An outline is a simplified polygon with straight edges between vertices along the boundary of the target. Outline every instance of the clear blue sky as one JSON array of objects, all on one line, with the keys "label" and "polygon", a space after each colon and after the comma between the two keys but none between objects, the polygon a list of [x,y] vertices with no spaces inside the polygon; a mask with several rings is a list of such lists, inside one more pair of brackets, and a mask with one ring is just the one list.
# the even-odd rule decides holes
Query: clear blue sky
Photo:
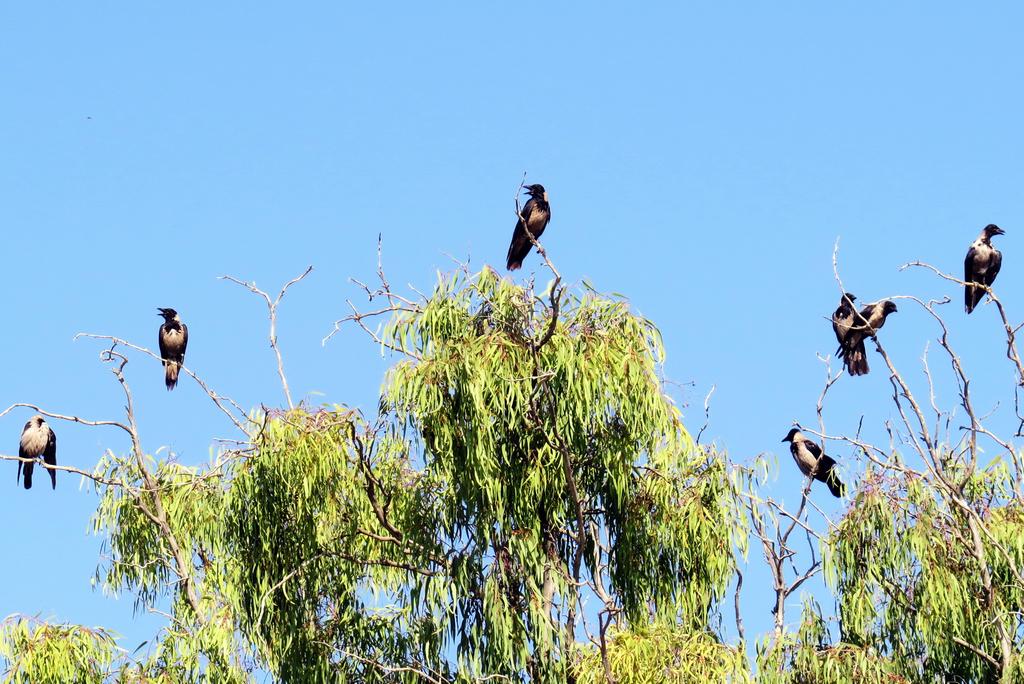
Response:
[{"label": "clear blue sky", "polygon": [[[782,439],[793,420],[811,423],[825,371],[814,355],[835,349],[827,317],[838,301],[831,263],[832,243],[842,236],[841,268],[848,287],[866,302],[892,294],[953,295],[948,316],[980,404],[1006,417],[1013,384],[993,306],[964,319],[955,287],[921,274],[897,273],[897,265],[917,257],[958,272],[968,244],[988,221],[1003,225],[1004,270],[997,284],[1012,314],[1024,317],[1021,292],[1022,85],[1021,9],[1014,4],[866,3],[847,9],[804,3],[665,3],[647,7],[588,3],[309,3],[303,4],[199,3],[161,7],[102,2],[0,7],[0,176],[2,377],[0,403],[36,402],[53,411],[103,419],[121,415],[120,389],[97,359],[99,344],[71,339],[79,331],[115,334],[155,348],[158,306],[177,308],[192,330],[187,364],[244,406],[281,402],[261,301],[215,276],[228,273],[274,289],[312,263],[315,273],[290,293],[281,312],[280,335],[293,392],[314,402],[342,402],[373,409],[385,362],[357,330],[347,330],[323,349],[319,342],[358,292],[345,279],[373,277],[377,234],[382,232],[390,281],[429,289],[436,269],[450,269],[447,253],[500,267],[514,223],[512,195],[523,171],[550,191],[554,217],[543,239],[566,278],[629,295],[636,309],[660,325],[668,351],[667,376],[694,387],[677,391],[694,432],[703,421],[702,397],[715,384],[710,435],[739,462],[763,452],[778,453],[781,476],[766,491],[794,505],[801,485]],[[7,561],[0,565],[0,616],[15,612],[113,627],[133,649],[158,621],[133,618],[131,597],[113,601],[90,589],[100,542],[87,534],[96,498],[63,474],[57,488],[16,489],[13,462],[0,501]],[[232,436],[231,428],[189,380],[167,394],[154,361],[135,357],[129,367],[147,451],[168,447],[188,464],[207,460],[214,437]],[[830,432],[853,431],[863,414],[868,437],[881,439],[881,421],[892,416],[889,383],[873,350],[870,376],[839,381],[825,413]],[[934,332],[925,315],[904,303],[883,331],[884,344],[920,390],[920,353]],[[128,449],[118,433],[57,423],[60,462],[90,469],[105,448]],[[751,569],[744,597],[748,635],[770,627],[769,607]],[[14,453],[27,410],[0,419],[4,453]],[[852,481],[863,468],[846,449],[832,448]],[[813,496],[831,514],[842,508],[819,486]],[[940,384],[940,400],[954,401],[949,385]]]}]

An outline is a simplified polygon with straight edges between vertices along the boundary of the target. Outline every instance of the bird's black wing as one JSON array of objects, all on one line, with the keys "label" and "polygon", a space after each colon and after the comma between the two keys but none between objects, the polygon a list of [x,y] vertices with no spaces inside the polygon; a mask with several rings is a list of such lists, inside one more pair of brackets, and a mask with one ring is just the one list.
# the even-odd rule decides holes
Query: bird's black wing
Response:
[{"label": "bird's black wing", "polygon": [[986,272],[985,284],[989,286],[993,284],[996,277],[1001,269],[1002,255],[1000,251],[993,249],[992,256],[989,267]]},{"label": "bird's black wing", "polygon": [[976,276],[974,269],[974,258],[977,252],[972,244],[967,253],[964,262],[964,282],[972,282]]},{"label": "bird's black wing", "polygon": [[838,344],[836,355],[840,358],[844,358],[853,350],[853,346],[859,338],[856,331],[855,310],[853,306],[844,301],[835,311],[832,316],[832,325]]},{"label": "bird's black wing", "polygon": [[836,336],[838,345],[835,353],[841,360],[845,355],[845,349],[844,345],[845,337],[843,333],[841,333],[837,323],[833,319],[833,329]]},{"label": "bird's black wing", "polygon": [[531,198],[522,209],[520,213],[522,218],[517,221],[507,256],[507,270],[515,270],[521,267],[523,259],[527,256],[532,246],[532,244],[526,232],[524,221],[528,221],[536,203],[534,199]]},{"label": "bird's black wing", "polygon": [[179,363],[183,363],[188,342],[188,328],[183,322],[181,325],[183,338],[182,341],[181,350],[179,359]]},{"label": "bird's black wing", "polygon": [[823,454],[819,445],[810,441],[805,441],[804,445],[810,454],[817,460],[817,464],[814,470],[814,475],[815,479],[826,484],[832,494],[838,498],[842,496],[844,492],[844,486],[838,476],[836,461],[832,458]]},{"label": "bird's black wing", "polygon": [[842,497],[845,491],[845,487],[839,478],[837,470],[837,463],[829,456],[825,455],[820,458],[816,474],[816,479],[826,484],[833,495],[838,498]]},{"label": "bird's black wing", "polygon": [[[17,469],[17,477],[16,482],[21,482],[22,469],[24,465],[25,471],[25,488],[30,489],[31,485],[32,464],[19,461]],[[26,453],[23,445],[19,444],[19,458],[30,458]]]},{"label": "bird's black wing", "polygon": [[524,251],[523,247],[523,243],[525,239],[525,232],[522,221],[518,221],[516,225],[512,239],[507,253],[506,262],[507,269],[511,271],[516,270],[521,267],[522,260],[528,252],[529,244]]},{"label": "bird's black wing", "polygon": [[[833,314],[832,319],[832,327],[837,340],[838,346],[836,353],[841,359],[845,352],[845,340],[849,331],[849,322],[847,319],[847,313],[841,305]],[[842,324],[845,328],[845,330],[840,327]]]},{"label": "bird's black wing", "polygon": [[[56,436],[53,430],[49,429],[48,441],[43,455],[44,463],[50,466],[57,466],[56,453]],[[56,483],[56,470],[52,469],[47,469],[51,480],[52,488],[55,489]]]},{"label": "bird's black wing", "polygon": [[[974,260],[976,255],[976,251],[973,244],[969,249],[965,258],[964,267],[964,279],[965,283],[977,282],[977,275],[974,265]],[[969,284],[965,285],[965,310],[969,315],[977,305],[981,298],[982,292],[977,288]]]},{"label": "bird's black wing", "polygon": [[158,341],[161,359],[165,361],[169,359],[169,353],[165,341],[165,326],[163,323],[158,330]]}]

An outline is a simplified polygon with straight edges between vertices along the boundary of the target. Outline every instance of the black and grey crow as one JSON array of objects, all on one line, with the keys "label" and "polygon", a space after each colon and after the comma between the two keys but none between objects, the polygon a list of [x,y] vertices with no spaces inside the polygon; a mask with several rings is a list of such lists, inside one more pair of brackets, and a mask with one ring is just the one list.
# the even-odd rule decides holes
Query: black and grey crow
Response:
[{"label": "black and grey crow", "polygon": [[836,351],[837,356],[844,359],[847,352],[847,340],[851,328],[854,324],[855,309],[853,304],[856,300],[856,296],[851,293],[843,293],[838,307],[833,314],[831,319],[834,332],[839,346]]},{"label": "black and grey crow", "polygon": [[865,305],[853,318],[853,324],[845,335],[844,360],[848,372],[854,376],[867,374],[869,370],[864,340],[869,337],[874,337],[878,330],[882,328],[888,315],[897,311],[895,303],[889,300]]},{"label": "black and grey crow", "polygon": [[159,348],[165,371],[165,384],[168,390],[172,390],[177,383],[180,367],[183,364],[188,340],[188,327],[183,323],[175,310],[171,308],[158,308],[159,314],[166,321],[159,327]]},{"label": "black and grey crow", "polygon": [[813,475],[814,479],[825,483],[833,495],[838,498],[845,494],[845,485],[840,481],[834,459],[822,453],[821,448],[815,443],[804,436],[797,428],[792,428],[782,442],[791,442],[790,447],[792,456],[803,474],[807,476]]},{"label": "black and grey crow", "polygon": [[[25,425],[20,439],[19,452],[19,457],[34,459],[42,455],[45,464],[56,466],[56,435],[41,415],[34,415]],[[21,479],[22,468],[24,465],[24,489],[30,489],[32,485],[32,477],[35,463],[19,461],[17,479]],[[56,482],[56,470],[48,469],[52,486],[55,490]]]},{"label": "black and grey crow", "polygon": [[[545,229],[550,219],[550,207],[547,194],[542,184],[525,185],[525,190],[531,197],[521,211],[521,217],[517,222],[507,256],[507,270],[514,271],[520,268],[524,259],[530,251],[532,243],[526,231],[527,226],[534,239],[539,240]],[[524,218],[527,224],[524,228]]]},{"label": "black and grey crow", "polygon": [[[1006,233],[995,224],[988,224],[972,244],[967,253],[964,265],[964,282],[969,283],[979,283],[986,286],[991,286],[1000,270],[1002,257],[1001,252],[991,245],[991,238],[997,235],[1002,235]],[[982,288],[971,285],[965,285],[965,303],[966,313],[970,314],[978,304],[986,292]]]}]

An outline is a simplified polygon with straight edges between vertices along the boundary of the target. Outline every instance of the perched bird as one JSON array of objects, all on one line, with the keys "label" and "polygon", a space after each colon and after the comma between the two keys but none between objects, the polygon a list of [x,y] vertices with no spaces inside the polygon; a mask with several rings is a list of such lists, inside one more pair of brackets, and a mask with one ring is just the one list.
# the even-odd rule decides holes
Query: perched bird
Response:
[{"label": "perched bird", "polygon": [[[19,452],[19,458],[36,458],[42,455],[45,464],[52,466],[56,465],[56,435],[41,415],[34,415],[25,425],[20,439]],[[32,476],[35,463],[19,461],[17,477],[20,482],[23,465],[24,467],[24,489],[30,489],[32,485]],[[55,490],[56,482],[56,470],[48,469],[52,486]]]},{"label": "perched bird", "polygon": [[171,308],[158,308],[159,315],[163,317],[165,322],[159,327],[159,348],[165,371],[165,383],[168,390],[172,390],[177,383],[180,367],[183,364],[188,340],[188,327],[183,323],[175,310]]},{"label": "perched bird", "polygon": [[[534,239],[539,239],[543,233],[550,219],[550,207],[547,194],[544,187],[539,184],[525,186],[525,190],[531,198],[522,209],[521,216],[516,225],[507,256],[507,270],[514,271],[520,268],[524,259],[532,247],[532,243],[527,233],[527,226]],[[524,228],[524,218],[527,224]]]},{"label": "perched bird", "polygon": [[897,311],[895,303],[889,300],[865,305],[854,317],[853,324],[845,335],[844,360],[848,372],[854,376],[867,374],[869,370],[864,340],[868,337],[874,337],[883,326],[888,315]]},{"label": "perched bird", "polygon": [[840,303],[838,307],[833,314],[831,319],[834,332],[839,346],[836,351],[837,356],[844,358],[847,352],[846,341],[849,335],[850,330],[854,324],[855,310],[853,302],[856,302],[856,296],[850,293],[844,293],[841,298]]},{"label": "perched bird", "polygon": [[[1002,257],[1001,252],[991,245],[991,238],[997,235],[1005,235],[1004,231],[995,224],[988,224],[972,244],[967,253],[964,264],[964,282],[969,283],[977,283],[987,286],[991,286],[1000,270]],[[978,304],[986,292],[982,288],[972,285],[965,285],[965,303],[966,313],[970,314]]]},{"label": "perched bird", "polygon": [[814,479],[825,483],[833,495],[838,498],[843,496],[845,492],[845,485],[840,481],[834,459],[822,453],[821,448],[815,443],[804,436],[797,428],[792,428],[782,442],[790,442],[790,448],[792,456],[803,474],[807,476],[813,475]]}]

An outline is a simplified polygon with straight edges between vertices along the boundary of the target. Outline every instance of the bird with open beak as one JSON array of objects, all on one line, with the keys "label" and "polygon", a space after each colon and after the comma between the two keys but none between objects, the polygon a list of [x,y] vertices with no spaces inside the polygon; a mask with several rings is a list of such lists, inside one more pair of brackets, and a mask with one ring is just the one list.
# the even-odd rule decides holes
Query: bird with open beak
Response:
[{"label": "bird with open beak", "polygon": [[550,219],[551,212],[547,193],[543,185],[537,184],[525,186],[524,191],[530,195],[530,199],[519,213],[518,219],[507,255],[507,270],[514,271],[521,268],[523,261],[533,245],[530,235],[537,241],[541,237]]}]

